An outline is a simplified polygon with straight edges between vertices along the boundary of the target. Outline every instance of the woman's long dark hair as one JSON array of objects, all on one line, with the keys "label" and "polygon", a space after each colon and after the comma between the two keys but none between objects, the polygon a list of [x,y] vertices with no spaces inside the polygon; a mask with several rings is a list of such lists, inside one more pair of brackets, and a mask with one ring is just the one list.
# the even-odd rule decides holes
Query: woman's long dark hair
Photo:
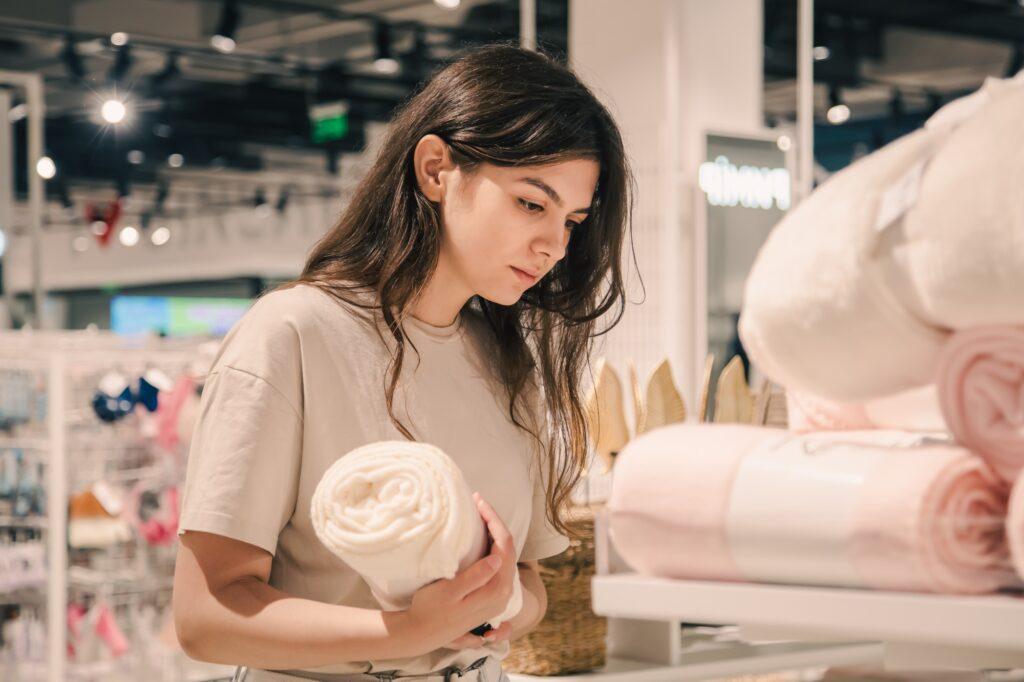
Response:
[{"label": "woman's long dark hair", "polygon": [[[585,471],[590,439],[579,387],[583,371],[588,367],[594,337],[606,332],[621,320],[625,302],[620,253],[631,212],[634,183],[617,126],[607,110],[570,70],[544,54],[505,44],[493,44],[464,52],[434,76],[398,110],[389,127],[378,156],[337,223],[314,247],[299,278],[285,286],[306,283],[321,287],[344,303],[380,311],[397,347],[389,367],[391,372],[385,393],[392,422],[410,441],[415,439],[393,414],[393,397],[404,359],[405,337],[400,322],[435,270],[442,241],[440,209],[420,192],[413,164],[414,149],[423,135],[436,134],[447,143],[460,170],[469,175],[482,163],[506,166],[540,165],[575,159],[595,159],[601,167],[589,217],[572,231],[565,256],[514,304],[506,307],[475,296],[467,304],[479,309],[493,334],[495,375],[507,394],[510,419],[542,444],[540,463],[547,476],[546,517],[559,532],[574,535],[563,519],[565,501]],[[542,421],[529,428],[515,415],[519,399]],[[614,307],[616,311],[606,329],[595,331],[596,320]],[[353,293],[371,291],[375,300],[368,306]]]}]

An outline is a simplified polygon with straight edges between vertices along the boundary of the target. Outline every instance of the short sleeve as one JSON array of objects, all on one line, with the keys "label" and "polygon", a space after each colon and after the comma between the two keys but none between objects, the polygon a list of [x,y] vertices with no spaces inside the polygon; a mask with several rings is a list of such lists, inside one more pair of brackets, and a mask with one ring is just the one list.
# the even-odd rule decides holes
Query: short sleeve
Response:
[{"label": "short sleeve", "polygon": [[222,535],[261,547],[272,554],[276,552],[278,536],[295,510],[302,443],[302,418],[294,405],[280,390],[263,378],[243,369],[221,364],[207,377],[190,447],[178,534],[188,530],[203,531]]},{"label": "short sleeve", "polygon": [[[532,506],[531,519],[522,550],[519,557],[519,561],[536,560],[559,554],[569,547],[569,539],[557,531],[547,519],[546,504],[546,483],[548,475],[545,466],[539,466],[535,457],[530,464],[532,487]],[[524,395],[526,403],[532,407],[532,415],[535,419],[532,424],[537,425],[543,446],[537,455],[542,458],[547,456],[546,448],[550,438],[546,413],[540,392],[535,381],[529,381]]]},{"label": "short sleeve", "polygon": [[542,483],[539,479],[535,479],[533,494],[532,513],[530,523],[522,550],[519,557],[519,561],[536,560],[559,554],[569,547],[569,539],[555,530],[547,519],[546,512],[546,494]]}]

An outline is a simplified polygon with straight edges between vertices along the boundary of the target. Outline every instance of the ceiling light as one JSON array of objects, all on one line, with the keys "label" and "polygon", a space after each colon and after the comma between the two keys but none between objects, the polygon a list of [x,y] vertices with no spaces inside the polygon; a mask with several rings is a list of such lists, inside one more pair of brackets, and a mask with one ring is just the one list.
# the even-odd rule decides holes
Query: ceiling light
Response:
[{"label": "ceiling light", "polygon": [[156,246],[163,246],[170,240],[171,234],[170,230],[165,226],[160,226],[153,230],[150,237],[152,243]]},{"label": "ceiling light", "polygon": [[111,44],[115,46],[121,47],[127,44],[129,40],[129,35],[125,32],[115,32],[111,34],[110,39]]},{"label": "ceiling light", "polygon": [[787,135],[782,135],[777,138],[777,147],[782,151],[789,151],[792,147],[792,142],[791,138]]},{"label": "ceiling light", "polygon": [[120,230],[118,237],[121,244],[127,247],[135,246],[139,242],[140,236],[139,230],[133,226],[128,225]]},{"label": "ceiling light", "polygon": [[184,158],[182,154],[177,153],[173,153],[168,156],[167,162],[170,167],[175,168],[180,168],[184,163]]},{"label": "ceiling light", "polygon": [[103,102],[101,109],[101,115],[104,120],[109,123],[114,124],[120,123],[126,117],[127,109],[123,102],[115,98],[111,98]]},{"label": "ceiling light", "polygon": [[239,12],[237,4],[234,0],[225,0],[219,24],[216,33],[212,36],[210,41],[212,46],[217,50],[223,53],[228,53],[233,52],[236,47],[235,36],[239,21]]},{"label": "ceiling light", "polygon": [[460,4],[460,0],[434,0],[435,4],[439,7],[446,9],[454,9],[458,8]]},{"label": "ceiling light", "polygon": [[376,53],[374,63],[375,68],[381,73],[390,74],[397,73],[400,67],[399,63],[394,57],[391,50],[391,42],[390,27],[385,22],[377,22],[375,29],[375,37]]},{"label": "ceiling light", "polygon": [[829,59],[831,55],[830,49],[827,46],[822,45],[818,46],[815,46],[812,51],[814,61],[824,61]]},{"label": "ceiling light", "polygon": [[48,156],[44,156],[39,158],[36,164],[36,170],[40,177],[47,180],[52,179],[56,174],[57,169],[54,160]]}]

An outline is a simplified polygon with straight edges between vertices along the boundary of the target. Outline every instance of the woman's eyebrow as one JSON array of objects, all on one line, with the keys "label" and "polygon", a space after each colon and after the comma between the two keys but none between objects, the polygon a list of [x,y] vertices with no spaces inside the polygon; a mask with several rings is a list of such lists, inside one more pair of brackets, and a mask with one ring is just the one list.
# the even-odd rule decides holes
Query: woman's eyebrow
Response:
[{"label": "woman's eyebrow", "polygon": [[[562,206],[563,202],[558,193],[545,182],[538,178],[526,176],[518,179],[518,181],[527,183],[537,187],[543,191],[558,205]],[[590,213],[590,206],[577,209],[572,213]]]}]

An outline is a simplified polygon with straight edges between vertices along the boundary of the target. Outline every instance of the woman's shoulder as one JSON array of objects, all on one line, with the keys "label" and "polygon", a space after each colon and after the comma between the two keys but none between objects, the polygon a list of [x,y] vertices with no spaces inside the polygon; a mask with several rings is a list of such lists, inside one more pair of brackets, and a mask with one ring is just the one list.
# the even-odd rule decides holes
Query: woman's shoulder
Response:
[{"label": "woman's shoulder", "polygon": [[371,318],[373,310],[361,308],[356,304],[371,305],[373,296],[361,289],[344,294],[346,300],[341,300],[324,286],[305,282],[294,282],[270,291],[258,298],[246,315],[252,318],[251,322],[272,327],[286,325],[300,335],[304,333],[315,333],[325,327],[333,334],[355,327],[354,323]]},{"label": "woman's shoulder", "polygon": [[305,283],[297,283],[272,290],[260,296],[225,336],[213,364],[213,369],[228,366],[271,379],[282,374],[292,377],[298,370],[302,360],[302,348],[314,340],[328,338],[335,339],[366,334],[363,323],[358,320],[362,310],[342,303],[318,286]]}]

